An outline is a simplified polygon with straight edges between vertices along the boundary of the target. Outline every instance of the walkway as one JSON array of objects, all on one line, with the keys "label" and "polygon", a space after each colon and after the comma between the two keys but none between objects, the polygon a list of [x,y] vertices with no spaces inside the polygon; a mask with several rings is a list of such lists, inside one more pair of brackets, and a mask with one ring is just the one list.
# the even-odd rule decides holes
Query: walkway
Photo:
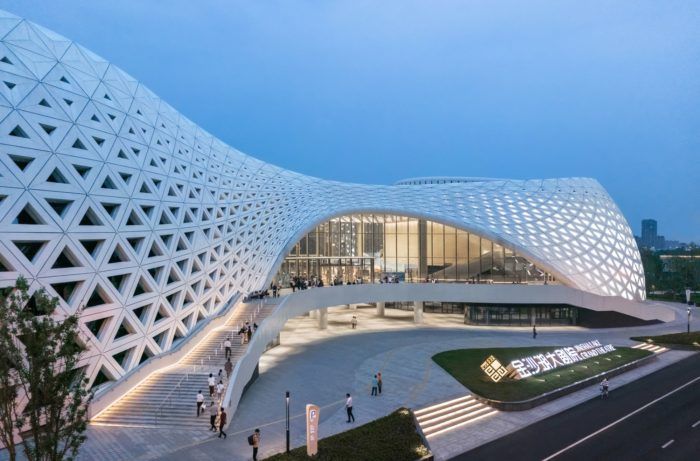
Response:
[{"label": "walkway", "polygon": [[[356,425],[360,425],[389,413],[399,406],[419,408],[448,399],[466,395],[465,389],[430,360],[434,353],[452,348],[522,345],[532,341],[529,328],[489,328],[464,326],[459,316],[425,314],[426,326],[415,328],[411,312],[387,310],[387,318],[375,317],[373,308],[353,310],[335,307],[329,311],[329,330],[317,330],[318,320],[304,316],[290,321],[281,338],[282,344],[264,355],[260,363],[260,377],[244,396],[229,428],[229,438],[225,441],[215,438],[202,442],[181,442],[182,449],[153,458],[146,456],[138,459],[188,460],[192,459],[225,460],[249,459],[249,451],[245,438],[256,427],[260,427],[263,435],[262,455],[266,456],[284,449],[284,392],[291,391],[292,446],[304,444],[304,405],[311,402],[322,406],[320,432],[323,437],[355,427],[345,423],[343,397],[345,392],[351,392],[355,400]],[[475,432],[473,425],[466,425],[464,433],[457,431],[430,438],[439,460],[497,437],[509,430],[529,424],[551,412],[556,413],[590,397],[585,390],[527,412],[505,414],[505,419],[500,418],[504,411],[476,422],[479,430]],[[619,330],[590,330],[573,327],[543,328],[537,340],[538,345],[569,344],[593,338],[619,345],[632,345],[629,336],[669,330],[678,325],[659,325]],[[656,362],[615,379],[614,386],[651,372],[685,356],[683,352],[667,352]],[[370,376],[381,369],[384,379],[384,394],[380,397],[369,397]],[[353,314],[359,317],[359,330],[350,330],[349,323]],[[456,451],[444,450],[443,446],[454,446]],[[464,444],[455,444],[454,440],[465,440]],[[476,438],[472,434],[483,434]]]}]

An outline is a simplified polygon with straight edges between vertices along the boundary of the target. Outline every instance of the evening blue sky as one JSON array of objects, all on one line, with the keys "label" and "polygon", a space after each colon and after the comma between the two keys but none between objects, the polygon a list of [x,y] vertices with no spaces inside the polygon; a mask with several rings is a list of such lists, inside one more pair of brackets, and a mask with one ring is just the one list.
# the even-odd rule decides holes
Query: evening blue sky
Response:
[{"label": "evening blue sky", "polygon": [[655,217],[667,238],[700,241],[700,2],[696,1],[419,1],[135,1],[0,0],[1,8],[45,26],[76,41],[124,69],[197,124],[239,150],[269,162],[310,175],[352,182],[389,184],[406,177],[447,175],[522,178],[586,176],[597,178],[617,202],[637,234],[643,217]]}]

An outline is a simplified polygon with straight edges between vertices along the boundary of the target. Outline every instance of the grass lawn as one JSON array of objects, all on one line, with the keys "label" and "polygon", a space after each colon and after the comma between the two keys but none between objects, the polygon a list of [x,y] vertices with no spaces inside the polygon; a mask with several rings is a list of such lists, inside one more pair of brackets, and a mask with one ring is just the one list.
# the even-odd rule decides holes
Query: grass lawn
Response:
[{"label": "grass lawn", "polygon": [[306,445],[292,450],[289,455],[285,453],[275,455],[266,459],[268,461],[286,461],[307,460],[311,459],[325,461],[365,460],[370,461],[415,461],[428,454],[428,449],[423,444],[414,426],[413,419],[408,410],[402,408],[387,416],[347,431],[319,440],[318,455],[312,459],[306,455]]},{"label": "grass lawn", "polygon": [[606,371],[651,354],[647,351],[621,347],[610,353],[545,373],[520,380],[504,379],[495,384],[479,367],[488,356],[493,355],[502,363],[506,364],[515,359],[560,348],[558,345],[547,347],[498,348],[480,349],[461,349],[442,352],[432,357],[434,361],[470,390],[483,397],[506,402],[513,402],[526,400]]},{"label": "grass lawn", "polygon": [[654,336],[646,336],[632,337],[631,340],[646,342],[650,340],[654,343],[669,345],[674,345],[693,346],[700,347],[700,330],[688,333],[679,333]]}]

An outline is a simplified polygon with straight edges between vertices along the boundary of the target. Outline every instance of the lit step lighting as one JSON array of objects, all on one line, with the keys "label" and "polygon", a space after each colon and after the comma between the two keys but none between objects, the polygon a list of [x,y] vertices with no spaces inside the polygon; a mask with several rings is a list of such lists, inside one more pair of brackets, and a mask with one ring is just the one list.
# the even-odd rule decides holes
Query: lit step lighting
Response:
[{"label": "lit step lighting", "polygon": [[455,429],[499,412],[498,411],[482,403],[475,400],[473,396],[469,395],[426,407],[415,411],[416,418],[423,432],[426,437],[433,437]]},{"label": "lit step lighting", "polygon": [[642,343],[631,347],[635,349],[645,350],[658,354],[668,351],[670,349],[665,347],[656,345],[649,343]]}]

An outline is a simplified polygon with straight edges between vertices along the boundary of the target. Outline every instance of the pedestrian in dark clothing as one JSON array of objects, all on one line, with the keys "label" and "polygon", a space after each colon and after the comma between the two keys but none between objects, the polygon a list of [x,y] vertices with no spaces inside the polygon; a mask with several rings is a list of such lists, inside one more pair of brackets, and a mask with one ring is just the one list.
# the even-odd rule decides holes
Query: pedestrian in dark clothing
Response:
[{"label": "pedestrian in dark clothing", "polygon": [[227,379],[230,378],[231,374],[233,370],[233,366],[230,358],[228,358],[224,368],[225,370],[227,375]]},{"label": "pedestrian in dark clothing", "polygon": [[253,437],[253,461],[257,461],[257,455],[259,447],[260,441],[260,431],[259,429],[255,429],[255,431],[252,437]]},{"label": "pedestrian in dark clothing", "polygon": [[353,413],[353,402],[352,398],[348,392],[346,395],[346,405],[345,403],[348,418],[346,423],[354,422],[355,420]]},{"label": "pedestrian in dark clothing", "polygon": [[535,325],[533,325],[533,339],[536,339],[537,335],[537,330]]},{"label": "pedestrian in dark clothing", "polygon": [[213,399],[210,403],[209,407],[210,421],[210,429],[208,430],[216,432],[217,430],[216,423],[216,419],[218,415],[218,406],[214,403]]},{"label": "pedestrian in dark clothing", "polygon": [[220,411],[219,426],[219,438],[223,437],[225,439],[227,438],[227,434],[224,432],[224,428],[227,421],[227,415],[224,408],[222,406]]},{"label": "pedestrian in dark clothing", "polygon": [[382,392],[382,379],[381,372],[378,372],[377,375],[378,390],[378,394],[381,394]]}]

